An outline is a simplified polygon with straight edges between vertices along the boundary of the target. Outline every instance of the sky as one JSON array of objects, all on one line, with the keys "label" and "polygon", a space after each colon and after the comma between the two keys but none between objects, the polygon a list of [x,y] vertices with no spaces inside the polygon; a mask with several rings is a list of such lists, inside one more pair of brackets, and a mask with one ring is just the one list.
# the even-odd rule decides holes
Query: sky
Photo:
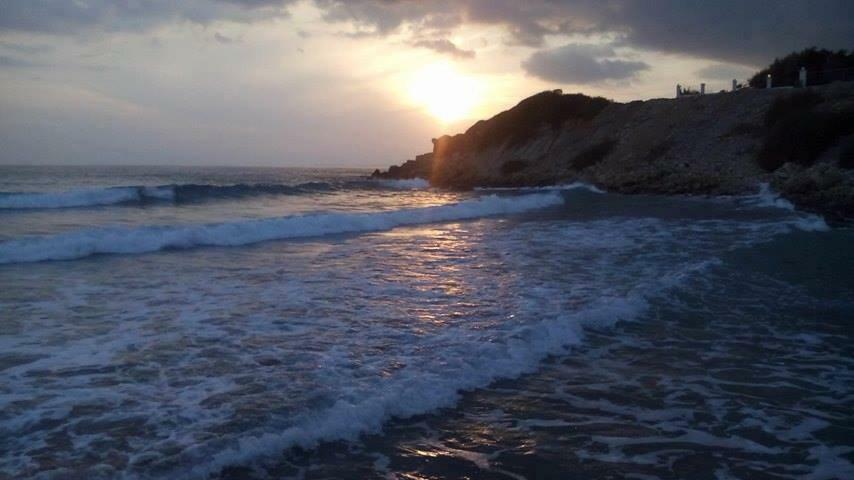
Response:
[{"label": "sky", "polygon": [[854,48],[854,0],[141,0],[0,0],[0,164],[231,165],[235,166],[384,167],[432,150],[431,138],[462,132],[478,119],[487,118],[540,91],[558,88],[625,101],[674,96],[676,83],[718,91],[729,87],[732,79],[743,80],[775,58],[812,45],[839,50]]}]

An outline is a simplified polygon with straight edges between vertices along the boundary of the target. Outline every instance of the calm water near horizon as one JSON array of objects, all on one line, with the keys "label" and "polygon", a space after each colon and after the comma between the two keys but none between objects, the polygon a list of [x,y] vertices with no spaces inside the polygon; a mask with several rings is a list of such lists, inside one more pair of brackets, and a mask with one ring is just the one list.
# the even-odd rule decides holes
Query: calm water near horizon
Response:
[{"label": "calm water near horizon", "polygon": [[319,169],[131,167],[0,167],[0,478],[113,478],[642,479],[854,479],[854,230],[847,226],[830,229],[820,218],[797,211],[768,191],[741,198],[695,198],[615,195],[584,186],[455,192],[431,189],[422,181],[374,181],[365,170]]}]

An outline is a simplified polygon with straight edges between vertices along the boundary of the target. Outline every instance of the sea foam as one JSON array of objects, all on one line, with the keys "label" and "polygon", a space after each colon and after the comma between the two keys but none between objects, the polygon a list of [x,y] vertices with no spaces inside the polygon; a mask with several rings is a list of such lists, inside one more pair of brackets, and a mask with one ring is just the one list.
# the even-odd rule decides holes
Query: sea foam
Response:
[{"label": "sea foam", "polygon": [[0,264],[78,259],[97,254],[131,254],[153,252],[168,249],[185,249],[204,246],[239,246],[272,240],[320,236],[334,234],[388,230],[400,226],[476,218],[495,215],[519,213],[563,203],[563,197],[556,192],[515,196],[500,196],[492,195],[448,205],[367,213],[323,213],[213,224],[153,226],[130,228],[102,228],[82,230],[51,236],[23,238],[0,243]]},{"label": "sea foam", "polygon": [[795,211],[795,206],[789,201],[783,198],[770,187],[769,183],[765,182],[760,184],[758,193],[754,195],[747,197],[749,203],[754,206],[768,208],[777,208],[790,211]]},{"label": "sea foam", "polygon": [[478,187],[474,190],[483,191],[518,191],[522,192],[543,191],[554,191],[561,190],[563,191],[584,190],[592,193],[603,194],[607,192],[591,184],[577,181],[567,184],[561,184],[532,187]]},{"label": "sea foam", "polygon": [[415,178],[411,179],[383,179],[376,181],[382,186],[393,189],[410,190],[429,188],[430,185],[428,181],[420,178]]},{"label": "sea foam", "polygon": [[309,182],[297,184],[263,183],[212,184],[194,183],[151,186],[123,186],[84,188],[55,192],[0,192],[0,210],[54,209],[141,204],[156,202],[184,203],[220,199],[242,198],[260,196],[316,194],[344,190],[411,190],[428,188],[429,184],[424,179],[398,180],[383,180],[377,181],[364,179],[335,182]]},{"label": "sea foam", "polygon": [[305,193],[317,193],[332,190],[334,186],[325,182],[310,182],[297,185],[271,184],[236,184],[226,185],[204,184],[185,184],[150,186],[124,186],[93,188],[82,188],[59,192],[30,193],[24,192],[0,192],[0,210],[56,209],[145,203],[162,201],[179,203],[221,198],[247,197],[263,195],[297,195]]},{"label": "sea foam", "polygon": [[139,202],[147,198],[154,200],[170,200],[175,196],[172,187],[163,187],[124,187],[80,189],[51,193],[5,193],[0,196],[0,209],[50,209],[110,205],[134,202]]},{"label": "sea foam", "polygon": [[648,304],[643,294],[633,293],[623,298],[602,298],[575,312],[566,312],[521,325],[505,334],[502,340],[465,342],[457,346],[458,352],[447,351],[447,345],[466,333],[453,329],[435,337],[436,349],[445,355],[444,372],[425,372],[416,367],[404,369],[371,394],[354,401],[340,400],[303,422],[278,432],[240,438],[235,445],[205,456],[204,463],[192,458],[193,467],[177,472],[178,477],[205,478],[229,465],[242,464],[296,446],[312,448],[325,441],[341,440],[354,441],[362,434],[379,431],[390,418],[405,418],[455,405],[462,392],[484,387],[498,379],[515,377],[535,371],[542,360],[549,355],[563,354],[582,341],[584,328],[607,328],[620,321],[632,321],[648,309]]}]

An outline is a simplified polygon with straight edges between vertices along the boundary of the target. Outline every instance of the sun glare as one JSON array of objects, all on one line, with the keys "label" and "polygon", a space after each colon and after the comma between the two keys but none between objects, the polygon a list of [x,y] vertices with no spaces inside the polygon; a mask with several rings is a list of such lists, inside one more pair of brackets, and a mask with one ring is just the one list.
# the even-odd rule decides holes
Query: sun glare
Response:
[{"label": "sun glare", "polygon": [[464,118],[469,115],[479,99],[477,83],[474,79],[459,73],[450,65],[443,63],[437,63],[425,67],[416,73],[409,87],[409,94],[412,100],[440,121],[444,123],[450,123]]}]

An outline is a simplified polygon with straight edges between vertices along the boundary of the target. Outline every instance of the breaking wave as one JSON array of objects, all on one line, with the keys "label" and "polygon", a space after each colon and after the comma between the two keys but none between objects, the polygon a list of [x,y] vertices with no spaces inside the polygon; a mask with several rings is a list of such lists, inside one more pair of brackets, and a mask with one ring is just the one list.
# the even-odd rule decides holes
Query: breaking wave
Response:
[{"label": "breaking wave", "polygon": [[189,184],[150,186],[127,186],[77,189],[60,192],[28,193],[8,192],[0,192],[0,210],[53,209],[162,202],[183,203],[197,202],[214,199],[235,198],[269,195],[294,195],[313,194],[352,189],[372,190],[379,189],[402,190],[422,189],[429,187],[428,183],[421,179],[407,180],[361,180],[342,182],[338,184],[325,182],[310,182],[296,185],[276,184],[237,184],[227,185],[205,184]]},{"label": "breaking wave", "polygon": [[387,179],[375,180],[373,181],[387,188],[409,190],[430,188],[429,181],[419,178],[414,178],[412,179]]},{"label": "breaking wave", "polygon": [[393,417],[405,418],[456,405],[461,392],[482,388],[498,379],[513,378],[535,371],[542,360],[549,355],[566,354],[569,348],[582,342],[584,327],[606,328],[620,321],[633,321],[649,307],[643,294],[631,294],[623,298],[603,298],[578,311],[550,315],[502,333],[501,340],[456,342],[460,338],[471,338],[471,333],[452,329],[437,336],[434,350],[442,353],[445,360],[441,371],[429,372],[416,367],[405,368],[384,384],[383,388],[355,400],[339,400],[329,407],[298,424],[275,433],[271,432],[239,438],[235,444],[212,454],[205,454],[203,463],[197,456],[187,463],[195,466],[174,473],[189,478],[206,478],[229,465],[244,464],[258,458],[294,447],[312,448],[324,441],[344,440],[354,441],[363,433],[380,431],[383,424]]},{"label": "breaking wave", "polygon": [[0,209],[48,209],[111,205],[138,202],[146,200],[165,200],[170,201],[174,199],[175,192],[172,187],[166,186],[162,187],[125,187],[78,189],[63,192],[41,193],[0,193]]},{"label": "breaking wave", "polygon": [[763,208],[774,208],[786,210],[792,212],[796,210],[795,206],[789,201],[783,198],[770,187],[769,182],[759,184],[759,193],[745,197],[746,202],[752,206]]},{"label": "breaking wave", "polygon": [[533,187],[478,187],[474,190],[483,191],[550,191],[561,190],[565,191],[578,190],[584,190],[592,193],[603,194],[606,192],[592,184],[581,182],[571,182],[573,183]]},{"label": "breaking wave", "polygon": [[476,218],[495,215],[519,213],[563,203],[563,198],[558,192],[501,197],[492,195],[448,205],[367,213],[322,213],[212,224],[153,226],[130,228],[96,228],[49,236],[24,238],[0,243],[0,264],[79,259],[98,254],[135,254],[171,249],[185,249],[204,246],[240,246],[272,240],[320,236],[334,234],[388,230],[400,226]]}]

